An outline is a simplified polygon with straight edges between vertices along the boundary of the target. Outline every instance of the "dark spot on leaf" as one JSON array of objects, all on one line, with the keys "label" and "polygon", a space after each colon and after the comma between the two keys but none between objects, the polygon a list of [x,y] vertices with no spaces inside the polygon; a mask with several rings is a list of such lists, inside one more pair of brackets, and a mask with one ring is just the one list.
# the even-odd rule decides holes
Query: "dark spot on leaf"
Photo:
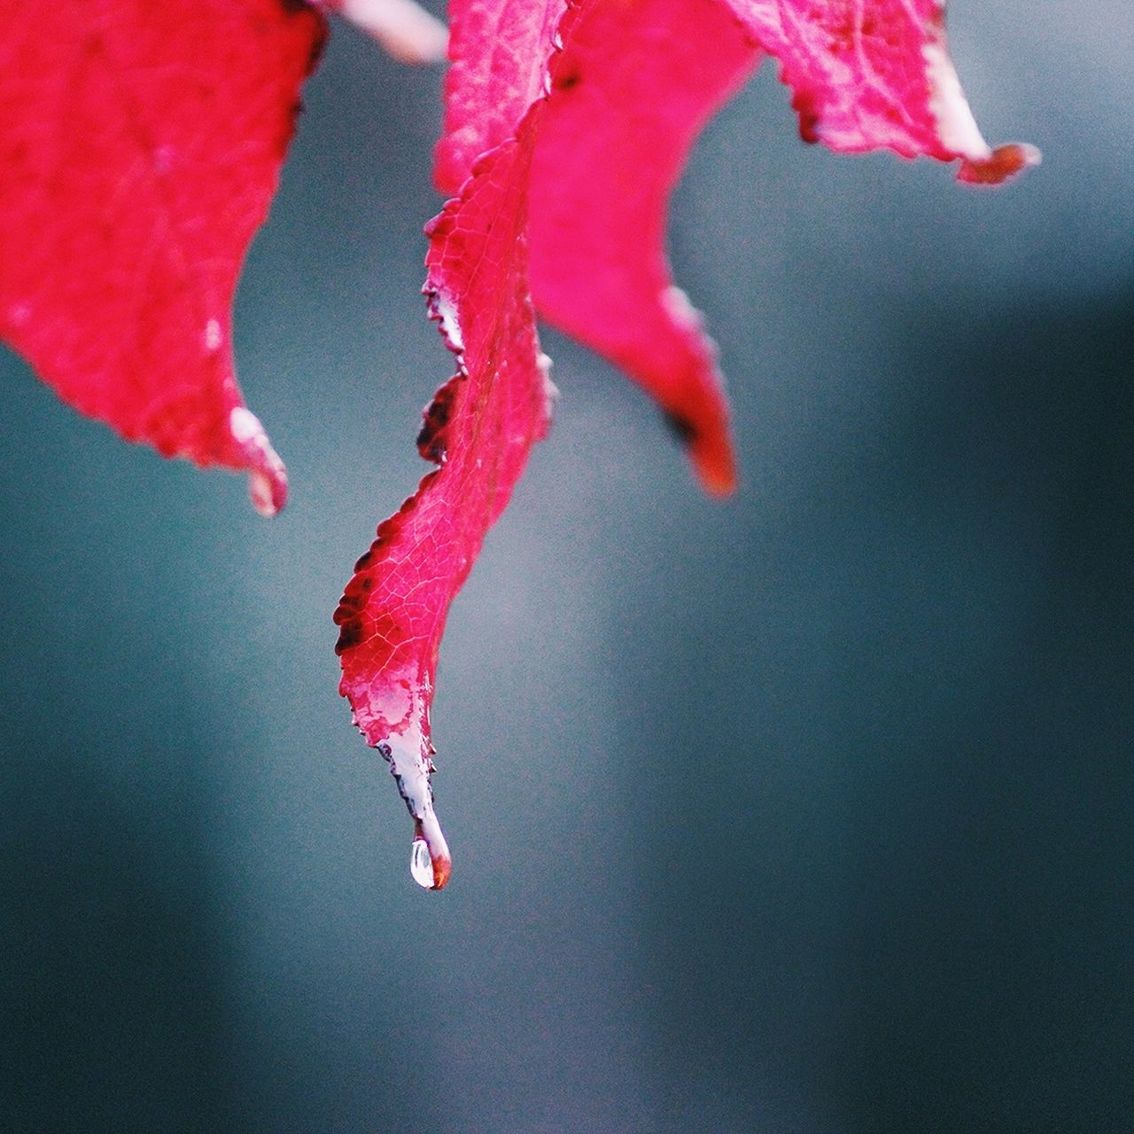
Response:
[{"label": "dark spot on leaf", "polygon": [[340,625],[356,617],[358,612],[365,603],[364,597],[354,593],[349,587],[341,598],[333,616],[333,621]]},{"label": "dark spot on leaf", "polygon": [[688,447],[693,444],[697,436],[697,429],[693,422],[683,415],[672,411],[664,411],[663,416],[666,425],[683,446]]},{"label": "dark spot on leaf", "polygon": [[816,108],[814,97],[810,92],[798,91],[791,102],[798,116],[800,137],[805,142],[814,144],[819,141],[818,127],[820,116]]},{"label": "dark spot on leaf", "polygon": [[341,623],[339,637],[335,647],[336,654],[340,655],[358,644],[361,640],[362,634],[361,620],[357,616]]},{"label": "dark spot on leaf", "polygon": [[443,433],[452,416],[456,391],[454,385],[451,381],[439,390],[424,415],[423,425],[417,439],[417,445],[419,452],[423,458],[438,464],[443,464],[447,456],[447,443]]},{"label": "dark spot on leaf", "polygon": [[569,90],[577,86],[581,81],[582,76],[577,69],[568,71],[555,77],[553,84],[554,90],[564,91]]}]

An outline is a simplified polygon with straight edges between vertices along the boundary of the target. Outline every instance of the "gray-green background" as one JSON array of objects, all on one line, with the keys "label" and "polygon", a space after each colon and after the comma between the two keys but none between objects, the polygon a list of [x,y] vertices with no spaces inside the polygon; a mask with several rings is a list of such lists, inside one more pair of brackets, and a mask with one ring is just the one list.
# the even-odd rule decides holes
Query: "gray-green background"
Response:
[{"label": "gray-green background", "polygon": [[360,742],[339,699],[330,615],[353,560],[425,469],[412,448],[418,413],[451,365],[418,295],[440,72],[403,70],[341,25],[317,79],[271,223],[255,244],[238,299],[237,350],[244,390],[291,468],[293,503],[272,523],[252,514],[242,481],[163,462],[66,410],[12,355],[0,358],[0,628],[0,1127],[5,1131],[856,1134],[1134,1131],[1134,846],[1134,508],[1134,259],[1130,17],[1126,2],[953,3],[953,52],[987,136],[1039,143],[1046,164],[1000,192],[964,190],[937,164],[842,158],[802,145],[771,66],[708,130],[676,199],[671,251],[682,283],[706,313],[730,381],[745,483],[734,501],[707,502],[646,399],[584,351],[548,333],[561,399],[556,423],[452,613],[435,712],[439,806],[457,861],[450,890],[427,895],[408,878],[409,823],[383,763]]}]

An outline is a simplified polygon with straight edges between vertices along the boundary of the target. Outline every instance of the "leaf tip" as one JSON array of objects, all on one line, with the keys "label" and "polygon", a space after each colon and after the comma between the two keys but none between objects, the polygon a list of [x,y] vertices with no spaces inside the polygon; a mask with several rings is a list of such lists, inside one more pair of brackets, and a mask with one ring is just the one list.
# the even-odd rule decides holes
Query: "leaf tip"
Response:
[{"label": "leaf tip", "polygon": [[283,508],[287,500],[288,486],[286,467],[272,446],[259,419],[244,406],[235,406],[229,413],[229,432],[240,456],[241,463],[249,469],[249,489],[251,500],[257,512],[266,517],[274,516]]},{"label": "leaf tip", "polygon": [[287,480],[281,461],[279,474],[274,475],[270,470],[254,469],[249,472],[249,493],[254,508],[261,515],[268,518],[275,516],[285,505],[287,497]]},{"label": "leaf tip", "polygon": [[425,889],[439,891],[447,885],[452,873],[452,861],[446,840],[435,815],[431,812],[422,820],[415,820],[414,838],[411,847],[411,874],[416,882]]},{"label": "leaf tip", "polygon": [[1041,151],[1033,145],[1022,143],[1009,143],[998,147],[985,157],[964,159],[957,173],[957,180],[963,183],[981,185],[998,185],[1018,175],[1028,168],[1039,165],[1042,159]]},{"label": "leaf tip", "polygon": [[737,489],[736,461],[726,425],[722,420],[713,422],[711,428],[702,428],[690,417],[675,410],[663,410],[665,423],[685,449],[699,483],[708,494],[715,497],[726,497]]},{"label": "leaf tip", "polygon": [[431,778],[434,771],[432,756],[434,749],[419,721],[392,731],[374,747],[387,762],[413,822],[413,840],[411,844],[410,873],[416,883],[428,890],[441,890],[447,885],[452,873],[452,860],[448,845],[435,811]]},{"label": "leaf tip", "polygon": [[690,448],[690,458],[699,481],[703,488],[711,497],[722,498],[732,495],[737,489],[738,483],[735,460],[731,447],[726,438],[722,446],[713,445],[695,446]]}]

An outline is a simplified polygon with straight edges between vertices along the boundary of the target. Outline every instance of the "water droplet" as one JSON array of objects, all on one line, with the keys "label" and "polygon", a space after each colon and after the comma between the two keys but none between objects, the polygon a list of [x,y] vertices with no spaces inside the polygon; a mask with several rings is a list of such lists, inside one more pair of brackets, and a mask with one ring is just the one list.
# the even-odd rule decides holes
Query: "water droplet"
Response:
[{"label": "water droplet", "polygon": [[446,841],[434,814],[430,811],[425,820],[415,820],[413,841],[411,846],[410,871],[415,881],[424,888],[432,890],[442,890],[448,882],[451,872],[451,859]]},{"label": "water droplet", "polygon": [[412,727],[389,736],[376,747],[390,764],[390,768],[413,822],[413,841],[411,847],[410,872],[415,881],[425,889],[442,890],[450,879],[452,864],[449,848],[433,807],[433,795],[430,777],[433,749],[419,727]]},{"label": "water droplet", "polygon": [[410,871],[413,878],[421,887],[428,889],[433,889],[435,885],[433,865],[429,850],[424,838],[414,838],[411,846]]}]

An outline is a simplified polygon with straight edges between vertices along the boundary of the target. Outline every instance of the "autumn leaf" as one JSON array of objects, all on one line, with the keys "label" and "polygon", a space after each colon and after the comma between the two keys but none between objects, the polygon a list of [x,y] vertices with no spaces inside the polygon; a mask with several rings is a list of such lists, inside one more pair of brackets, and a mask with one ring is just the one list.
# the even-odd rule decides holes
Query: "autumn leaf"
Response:
[{"label": "autumn leaf", "polygon": [[[454,196],[430,225],[425,292],[457,369],[427,409],[418,450],[436,465],[359,560],[335,613],[344,694],[366,739],[387,758],[414,821],[413,872],[422,885],[440,889],[449,878],[451,859],[433,809],[430,710],[447,610],[548,424],[553,392],[536,332],[536,312],[604,355],[653,396],[686,443],[695,472],[709,492],[727,493],[737,478],[716,351],[695,310],[673,282],[665,253],[666,203],[700,129],[768,54],[777,60],[804,138],[846,153],[878,149],[957,162],[961,181],[996,184],[1038,158],[1028,146],[988,147],[978,131],[946,52],[942,4],[927,0],[454,0],[444,134],[436,150],[436,183]],[[320,12],[298,0],[61,0],[48,11],[26,0],[0,8],[0,332],[71,405],[164,454],[249,472],[255,505],[268,514],[283,505],[287,477],[258,420],[243,404],[232,365],[231,298],[248,243],[267,212],[294,123],[302,82],[314,64],[326,29]],[[440,56],[446,30],[409,0],[327,0],[318,6],[353,18],[396,56],[419,62]]]},{"label": "autumn leaf", "polygon": [[439,464],[397,514],[380,525],[374,545],[360,559],[335,614],[343,672],[341,692],[350,699],[356,724],[389,761],[415,823],[415,834],[429,849],[429,886],[442,888],[451,870],[448,849],[433,811],[429,778],[433,757],[429,716],[440,641],[450,603],[470,571],[485,534],[506,505],[533,443],[547,432],[553,391],[546,375],[548,362],[540,355],[526,279],[525,193],[534,121],[480,162],[461,195],[430,225],[427,286],[431,312],[458,361],[458,373],[435,395],[417,443],[422,456]]},{"label": "autumn leaf", "polygon": [[546,430],[547,383],[528,293],[545,316],[608,357],[654,395],[687,442],[695,470],[708,490],[724,494],[735,484],[734,461],[713,344],[702,333],[700,318],[671,280],[664,252],[665,204],[700,128],[767,53],[778,56],[806,137],[849,152],[876,148],[961,162],[961,179],[994,183],[1035,160],[1034,151],[1017,145],[994,151],[981,139],[945,53],[940,6],[932,3],[724,3],[720,0],[546,1],[460,0],[451,7],[453,64],[446,83],[446,128],[435,157],[440,187],[459,192],[431,227],[426,292],[459,369],[427,412],[418,448],[440,466],[389,521],[359,563],[336,612],[343,676],[340,686],[366,739],[387,757],[415,824],[411,868],[420,884],[439,889],[449,878],[452,862],[432,805],[430,713],[441,637],[449,605],[522,470],[530,447]]},{"label": "autumn leaf", "polygon": [[[259,421],[244,405],[233,368],[230,308],[247,246],[267,215],[300,105],[300,87],[318,60],[326,29],[320,13],[306,4],[275,0],[62,0],[48,8],[26,1],[0,5],[0,334],[65,401],[131,439],[198,463],[249,471],[254,504],[267,515],[279,510],[286,498],[286,472]],[[355,20],[390,52],[408,61],[433,61],[444,56],[446,28],[409,0],[328,0],[323,6]]]},{"label": "autumn leaf", "polygon": [[713,345],[701,331],[701,318],[671,279],[663,248],[667,201],[697,135],[711,116],[755,70],[765,52],[779,60],[781,76],[791,87],[803,137],[845,153],[886,148],[907,157],[927,155],[946,161],[962,158],[960,178],[992,183],[1034,161],[1034,150],[1014,145],[993,152],[980,136],[945,51],[941,5],[931,2],[754,2],[750,0],[641,0],[637,4],[583,4],[564,46],[536,148],[531,187],[532,288],[539,314],[607,357],[654,396],[687,445],[695,468],[707,490],[725,494],[735,485],[734,463]]},{"label": "autumn leaf", "polygon": [[164,455],[249,471],[256,508],[271,514],[285,502],[285,469],[256,417],[245,408],[235,376],[231,345],[231,302],[246,247],[266,215],[295,120],[301,83],[315,62],[323,36],[323,20],[310,9],[282,9],[277,0],[196,0],[157,4],[141,0],[63,0],[50,6],[11,2],[0,10],[0,333],[67,402],[133,440],[148,442]]},{"label": "autumn leaf", "polygon": [[657,401],[685,445],[703,486],[718,496],[733,491],[737,479],[726,404],[714,346],[702,330],[702,320],[671,277],[665,254],[666,204],[695,139],[710,117],[752,74],[760,54],[730,9],[717,0],[642,0],[636,5],[597,4],[577,10],[555,66],[553,94],[546,103],[530,183],[533,296],[542,317],[603,355],[645,388]]}]

